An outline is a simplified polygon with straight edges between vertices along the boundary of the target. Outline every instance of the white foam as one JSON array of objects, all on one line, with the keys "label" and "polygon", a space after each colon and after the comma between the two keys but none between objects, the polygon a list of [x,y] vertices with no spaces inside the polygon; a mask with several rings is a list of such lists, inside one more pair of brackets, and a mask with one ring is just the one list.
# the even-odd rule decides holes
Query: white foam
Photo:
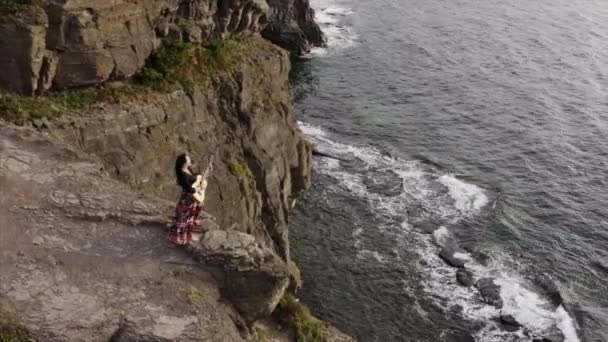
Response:
[{"label": "white foam", "polygon": [[325,137],[327,134],[322,128],[305,123],[301,121],[298,121],[298,124],[303,133],[309,136],[316,137]]},{"label": "white foam", "polygon": [[472,260],[471,255],[467,253],[457,252],[453,255],[454,258],[466,261]]},{"label": "white foam", "polygon": [[315,11],[315,19],[324,33],[327,40],[327,48],[313,48],[309,55],[321,57],[328,55],[330,51],[336,51],[356,45],[358,38],[351,28],[348,24],[347,20],[353,13],[352,9],[348,7],[348,1],[340,0],[311,0],[310,5]]},{"label": "white foam", "polygon": [[442,247],[444,247],[448,241],[450,237],[450,234],[448,230],[444,225],[433,231],[433,236],[436,244]]},{"label": "white foam", "polygon": [[377,251],[373,251],[365,249],[358,250],[357,257],[361,259],[366,258],[372,258],[378,262],[383,264],[386,262],[386,258],[380,253]]},{"label": "white foam", "polygon": [[465,212],[478,211],[488,203],[488,198],[482,189],[476,185],[464,182],[456,178],[453,175],[447,174],[440,177],[438,180],[447,187],[451,196],[455,201],[455,205],[460,211]]},{"label": "white foam", "polygon": [[565,338],[565,342],[581,342],[577,334],[573,319],[564,308],[561,304],[556,311],[556,315],[559,320],[558,327],[563,333]]}]

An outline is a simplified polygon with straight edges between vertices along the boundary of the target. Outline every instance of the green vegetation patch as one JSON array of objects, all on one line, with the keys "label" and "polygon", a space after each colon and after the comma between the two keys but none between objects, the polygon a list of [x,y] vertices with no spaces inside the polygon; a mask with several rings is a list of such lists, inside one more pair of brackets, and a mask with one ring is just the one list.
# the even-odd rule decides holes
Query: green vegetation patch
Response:
[{"label": "green vegetation patch", "polygon": [[12,316],[6,313],[0,312],[0,342],[36,342],[36,339],[25,329],[17,324]]},{"label": "green vegetation patch", "polygon": [[137,94],[143,93],[147,91],[143,86],[137,85],[126,84],[121,86],[91,89],[73,90],[68,90],[52,94],[48,96],[34,97],[21,96],[16,94],[0,92],[0,118],[20,124],[28,121],[45,118],[50,119],[58,117],[66,113],[84,109],[93,104],[101,102],[112,103],[117,103],[123,98]]},{"label": "green vegetation patch", "polygon": [[269,339],[269,333],[267,329],[263,327],[259,326],[256,326],[254,330],[254,337],[253,341],[258,342],[267,342]]},{"label": "green vegetation patch", "polygon": [[[141,94],[152,92],[168,92],[180,89],[191,90],[195,87],[202,88],[207,87],[211,79],[220,74],[231,74],[243,52],[242,42],[236,38],[229,40],[212,40],[205,45],[189,43],[181,43],[168,46],[162,49],[149,60],[146,66],[142,70],[131,82],[95,88],[68,90],[52,93],[47,96],[29,97],[0,91],[0,118],[20,124],[38,119],[54,119],[66,113],[81,111],[96,103],[117,103]],[[5,2],[10,0],[0,0]]]},{"label": "green vegetation patch", "polygon": [[178,88],[189,89],[195,86],[206,86],[208,81],[217,74],[231,72],[242,52],[240,41],[233,40],[213,40],[204,45],[188,43],[179,43],[167,47],[154,56],[136,79],[138,83],[160,91],[170,91]]},{"label": "green vegetation patch", "polygon": [[29,11],[32,5],[31,0],[0,0],[0,14],[15,14]]},{"label": "green vegetation patch", "polygon": [[307,307],[291,295],[287,294],[282,298],[273,315],[281,325],[285,326],[293,331],[297,342],[327,342],[327,325],[323,322],[313,317]]},{"label": "green vegetation patch", "polygon": [[179,288],[177,291],[178,296],[187,302],[191,305],[199,305],[203,302],[204,298],[204,296],[202,292],[198,289],[192,286],[188,288]]},{"label": "green vegetation patch", "polygon": [[235,176],[241,179],[246,180],[253,180],[255,179],[253,173],[245,162],[241,160],[233,160],[229,165],[229,171]]}]

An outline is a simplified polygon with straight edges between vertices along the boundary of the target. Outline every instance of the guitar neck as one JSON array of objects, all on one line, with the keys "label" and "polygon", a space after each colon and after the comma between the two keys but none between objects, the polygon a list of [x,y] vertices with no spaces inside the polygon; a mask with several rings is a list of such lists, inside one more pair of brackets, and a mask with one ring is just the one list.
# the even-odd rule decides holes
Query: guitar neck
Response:
[{"label": "guitar neck", "polygon": [[203,174],[203,179],[207,179],[207,178],[209,175],[211,171],[211,167],[213,162],[213,159],[211,159],[208,165]]}]

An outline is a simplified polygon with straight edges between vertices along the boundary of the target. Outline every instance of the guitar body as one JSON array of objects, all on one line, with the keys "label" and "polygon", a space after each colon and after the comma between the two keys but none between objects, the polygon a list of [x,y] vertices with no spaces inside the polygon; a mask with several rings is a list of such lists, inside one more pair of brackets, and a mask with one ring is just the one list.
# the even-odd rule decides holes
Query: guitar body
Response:
[{"label": "guitar body", "polygon": [[192,186],[195,191],[193,196],[197,202],[201,203],[205,200],[205,191],[207,187],[207,178],[212,170],[214,159],[214,155],[211,155],[208,166],[203,175],[198,175],[196,180]]},{"label": "guitar body", "polygon": [[198,175],[196,180],[193,184],[192,186],[195,191],[195,193],[193,193],[193,196],[197,202],[201,203],[204,201],[205,197],[205,191],[207,186],[207,182],[202,175]]}]

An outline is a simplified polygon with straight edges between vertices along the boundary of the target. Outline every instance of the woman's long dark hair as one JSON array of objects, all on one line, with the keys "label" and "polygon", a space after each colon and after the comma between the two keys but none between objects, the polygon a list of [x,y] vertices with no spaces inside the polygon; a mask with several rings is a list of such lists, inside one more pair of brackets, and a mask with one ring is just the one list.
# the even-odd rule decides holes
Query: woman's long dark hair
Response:
[{"label": "woman's long dark hair", "polygon": [[183,166],[186,164],[187,160],[187,154],[181,154],[176,158],[175,167],[175,174],[179,179],[179,177],[183,171]]},{"label": "woman's long dark hair", "polygon": [[187,161],[187,154],[180,154],[176,159],[175,166],[175,170],[176,180],[179,186],[180,186],[185,189],[189,188],[190,187],[185,177],[184,173],[183,168]]}]

